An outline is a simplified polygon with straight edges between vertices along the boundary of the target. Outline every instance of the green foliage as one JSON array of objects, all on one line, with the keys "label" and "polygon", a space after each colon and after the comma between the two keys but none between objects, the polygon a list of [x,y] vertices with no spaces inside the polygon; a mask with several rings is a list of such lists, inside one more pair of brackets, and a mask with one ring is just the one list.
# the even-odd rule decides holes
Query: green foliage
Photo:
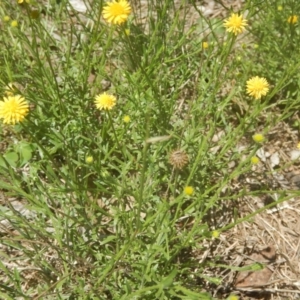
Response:
[{"label": "green foliage", "polygon": [[22,167],[31,160],[33,154],[36,149],[35,149],[34,145],[24,141],[20,141],[19,143],[12,146],[12,149],[9,148],[3,155],[0,159],[0,166],[4,168],[4,170],[7,166],[14,167]]},{"label": "green foliage", "polygon": [[[25,121],[15,126],[2,125],[1,142],[4,148],[0,157],[0,186],[5,194],[19,199],[32,214],[28,218],[7,202],[0,210],[1,220],[7,220],[18,234],[18,239],[4,234],[0,242],[21,254],[18,258],[32,267],[31,279],[17,267],[12,270],[0,262],[0,295],[7,299],[40,297],[46,299],[214,299],[212,291],[206,288],[221,284],[220,269],[230,269],[217,257],[199,262],[194,252],[203,253],[219,241],[211,236],[213,230],[224,231],[253,216],[237,218],[233,203],[250,192],[244,190],[234,193],[229,188],[233,180],[252,170],[250,160],[258,148],[250,138],[259,128],[261,116],[266,116],[265,131],[280,120],[272,120],[272,107],[282,108],[281,120],[287,119],[299,109],[300,99],[299,92],[298,54],[300,35],[298,24],[288,24],[287,19],[300,9],[299,4],[294,1],[282,1],[283,11],[279,11],[272,1],[248,1],[244,6],[249,24],[242,38],[227,33],[220,18],[209,19],[201,13],[194,1],[183,1],[180,9],[175,6],[175,1],[148,1],[145,21],[141,21],[141,11],[134,10],[126,24],[115,26],[106,23],[100,18],[103,2],[96,1],[84,16],[70,9],[68,1],[52,1],[46,6],[37,2],[29,5],[19,5],[10,0],[5,0],[0,9],[1,19],[5,16],[18,20],[19,25],[16,29],[3,20],[0,53],[0,91],[4,98],[8,83],[15,83],[17,93],[23,95],[32,107]],[[269,94],[261,100],[254,100],[246,95],[246,81],[253,76],[265,77],[271,85]],[[104,92],[117,96],[117,104],[111,111],[97,111],[94,102],[95,96]],[[168,162],[171,151],[178,149],[186,151],[190,162],[181,170],[176,169]],[[220,223],[218,219],[225,205],[236,222]],[[198,22],[189,25],[188,7],[194,7],[198,15]],[[246,138],[250,144],[242,151],[237,147],[237,142]],[[196,193],[186,197],[183,192],[185,186],[192,186]],[[219,270],[214,274],[206,274],[207,267]],[[129,124],[123,121],[125,114],[131,118]],[[88,155],[94,159],[91,163],[85,162]],[[261,265],[255,264],[251,270],[261,269]],[[32,15],[32,10],[40,12],[37,18]],[[203,41],[208,42],[208,48],[204,50]],[[232,161],[235,165],[234,170],[228,167]]]}]

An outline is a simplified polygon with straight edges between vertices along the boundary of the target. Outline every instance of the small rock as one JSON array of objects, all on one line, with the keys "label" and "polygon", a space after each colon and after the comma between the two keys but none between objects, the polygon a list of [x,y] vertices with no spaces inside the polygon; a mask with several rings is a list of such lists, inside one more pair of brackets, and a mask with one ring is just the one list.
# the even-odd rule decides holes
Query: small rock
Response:
[{"label": "small rock", "polygon": [[261,161],[266,162],[266,158],[267,158],[266,154],[263,148],[261,148],[257,150],[256,154],[260,159]]},{"label": "small rock", "polygon": [[111,82],[104,79],[101,81],[102,88],[104,91],[108,90],[110,88],[111,84]]},{"label": "small rock", "polygon": [[272,168],[273,168],[278,165],[279,165],[280,161],[279,155],[278,152],[276,152],[272,154],[270,158],[270,164]]},{"label": "small rock", "polygon": [[291,160],[297,160],[300,156],[300,150],[292,150],[290,154]]},{"label": "small rock", "polygon": [[69,0],[69,2],[74,10],[78,11],[76,12],[85,13],[87,10],[87,6],[85,4],[82,0]]},{"label": "small rock", "polygon": [[218,142],[225,134],[225,132],[223,131],[221,131],[215,134],[214,135],[212,138],[212,142]]}]

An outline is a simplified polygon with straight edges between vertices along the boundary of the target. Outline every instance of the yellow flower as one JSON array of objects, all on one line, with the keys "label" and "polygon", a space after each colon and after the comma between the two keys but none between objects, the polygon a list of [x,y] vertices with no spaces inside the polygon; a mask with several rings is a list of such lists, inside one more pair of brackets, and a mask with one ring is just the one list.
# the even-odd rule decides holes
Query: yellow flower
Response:
[{"label": "yellow flower", "polygon": [[208,42],[203,42],[202,44],[202,48],[205,49],[207,49],[209,46]]},{"label": "yellow flower", "polygon": [[255,165],[256,164],[258,164],[260,160],[259,159],[257,156],[253,156],[252,158],[251,156],[251,163]]},{"label": "yellow flower", "polygon": [[131,119],[130,118],[127,114],[126,116],[124,116],[123,120],[125,123],[129,123]]},{"label": "yellow flower", "polygon": [[129,3],[125,0],[118,0],[120,1],[113,0],[112,2],[108,2],[105,7],[104,5],[103,12],[103,17],[108,23],[117,24],[121,24],[125,22],[127,20],[128,16],[131,12],[131,8]]},{"label": "yellow flower", "polygon": [[194,193],[194,188],[191,186],[186,186],[184,189],[184,194],[190,196]]},{"label": "yellow flower", "polygon": [[282,11],[283,10],[283,6],[279,5],[278,5],[277,9],[278,11]]},{"label": "yellow flower", "polygon": [[300,141],[297,145],[297,147],[300,151]]},{"label": "yellow flower", "polygon": [[6,23],[7,22],[10,20],[10,17],[6,15],[6,16],[3,17],[3,19]]},{"label": "yellow flower", "polygon": [[229,300],[239,300],[239,297],[236,295],[233,294],[231,295],[226,299]]},{"label": "yellow flower", "polygon": [[267,94],[269,90],[269,84],[265,78],[261,78],[261,77],[256,76],[251,78],[247,81],[247,92],[251,97],[252,95],[255,99],[259,99]]},{"label": "yellow flower", "polygon": [[104,94],[97,95],[95,99],[95,104],[97,108],[97,109],[102,110],[111,110],[116,104],[116,97],[112,95],[106,94],[108,93],[102,93]]},{"label": "yellow flower", "polygon": [[92,156],[87,156],[85,160],[86,163],[91,164],[93,161],[94,160]]},{"label": "yellow flower", "polygon": [[211,232],[213,238],[218,238],[220,234],[221,233],[217,230],[213,230],[212,233]]},{"label": "yellow flower", "polygon": [[255,133],[252,137],[255,142],[260,143],[264,142],[265,140],[265,138],[263,134],[257,133],[256,135]]},{"label": "yellow flower", "polygon": [[297,15],[293,15],[289,17],[287,21],[289,22],[287,23],[293,24],[297,23],[298,19],[298,16]]},{"label": "yellow flower", "polygon": [[19,95],[15,95],[17,96],[12,96],[4,97],[3,101],[0,101],[0,118],[4,119],[3,120],[3,123],[8,124],[14,124],[22,121],[28,113],[29,111],[29,106],[24,97],[23,97]]},{"label": "yellow flower", "polygon": [[12,28],[13,27],[17,27],[18,26],[18,22],[15,20],[14,19],[11,23]]},{"label": "yellow flower", "polygon": [[231,32],[235,34],[236,35],[242,32],[245,28],[246,25],[247,27],[247,20],[242,17],[244,16],[233,13],[232,13],[230,17],[224,21],[224,26],[228,32]]},{"label": "yellow flower", "polygon": [[24,0],[26,1],[22,0],[18,0],[18,4],[28,3],[29,5],[30,1],[31,0]]}]

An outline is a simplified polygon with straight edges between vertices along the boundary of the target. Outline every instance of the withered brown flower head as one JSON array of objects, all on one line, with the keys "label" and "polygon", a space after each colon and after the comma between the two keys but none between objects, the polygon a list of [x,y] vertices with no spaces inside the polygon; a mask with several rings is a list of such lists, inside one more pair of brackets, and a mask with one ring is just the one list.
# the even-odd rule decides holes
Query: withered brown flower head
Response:
[{"label": "withered brown flower head", "polygon": [[185,151],[178,149],[177,150],[173,150],[170,154],[169,159],[169,161],[172,166],[177,169],[181,169],[187,164],[189,160],[188,156]]}]

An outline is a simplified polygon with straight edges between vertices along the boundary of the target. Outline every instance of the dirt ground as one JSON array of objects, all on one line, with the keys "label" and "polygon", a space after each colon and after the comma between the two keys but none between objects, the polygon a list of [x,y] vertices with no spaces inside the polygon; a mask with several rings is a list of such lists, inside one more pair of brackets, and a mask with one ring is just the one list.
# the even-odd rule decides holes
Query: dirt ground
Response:
[{"label": "dirt ground", "polygon": [[[219,241],[210,255],[222,257],[223,265],[244,267],[256,263],[260,263],[266,266],[263,270],[239,272],[226,270],[214,272],[224,272],[222,285],[218,287],[214,295],[222,299],[227,290],[234,291],[243,299],[300,299],[300,194],[299,190],[300,186],[300,151],[297,147],[299,140],[299,130],[292,129],[290,124],[279,122],[266,136],[266,141],[256,153],[260,160],[258,164],[252,166],[251,172],[233,182],[231,188],[237,193],[245,189],[254,194],[240,198],[235,204],[240,217],[248,215],[260,209],[265,211],[254,216],[248,221],[243,222],[231,229],[221,234]],[[269,209],[263,210],[266,206],[278,201],[283,195],[289,199]],[[234,221],[231,213],[227,215],[226,210],[220,220],[224,219],[224,225]],[[208,275],[217,275],[208,271]],[[241,147],[246,146],[246,140]],[[204,260],[201,254],[200,260]]]}]

